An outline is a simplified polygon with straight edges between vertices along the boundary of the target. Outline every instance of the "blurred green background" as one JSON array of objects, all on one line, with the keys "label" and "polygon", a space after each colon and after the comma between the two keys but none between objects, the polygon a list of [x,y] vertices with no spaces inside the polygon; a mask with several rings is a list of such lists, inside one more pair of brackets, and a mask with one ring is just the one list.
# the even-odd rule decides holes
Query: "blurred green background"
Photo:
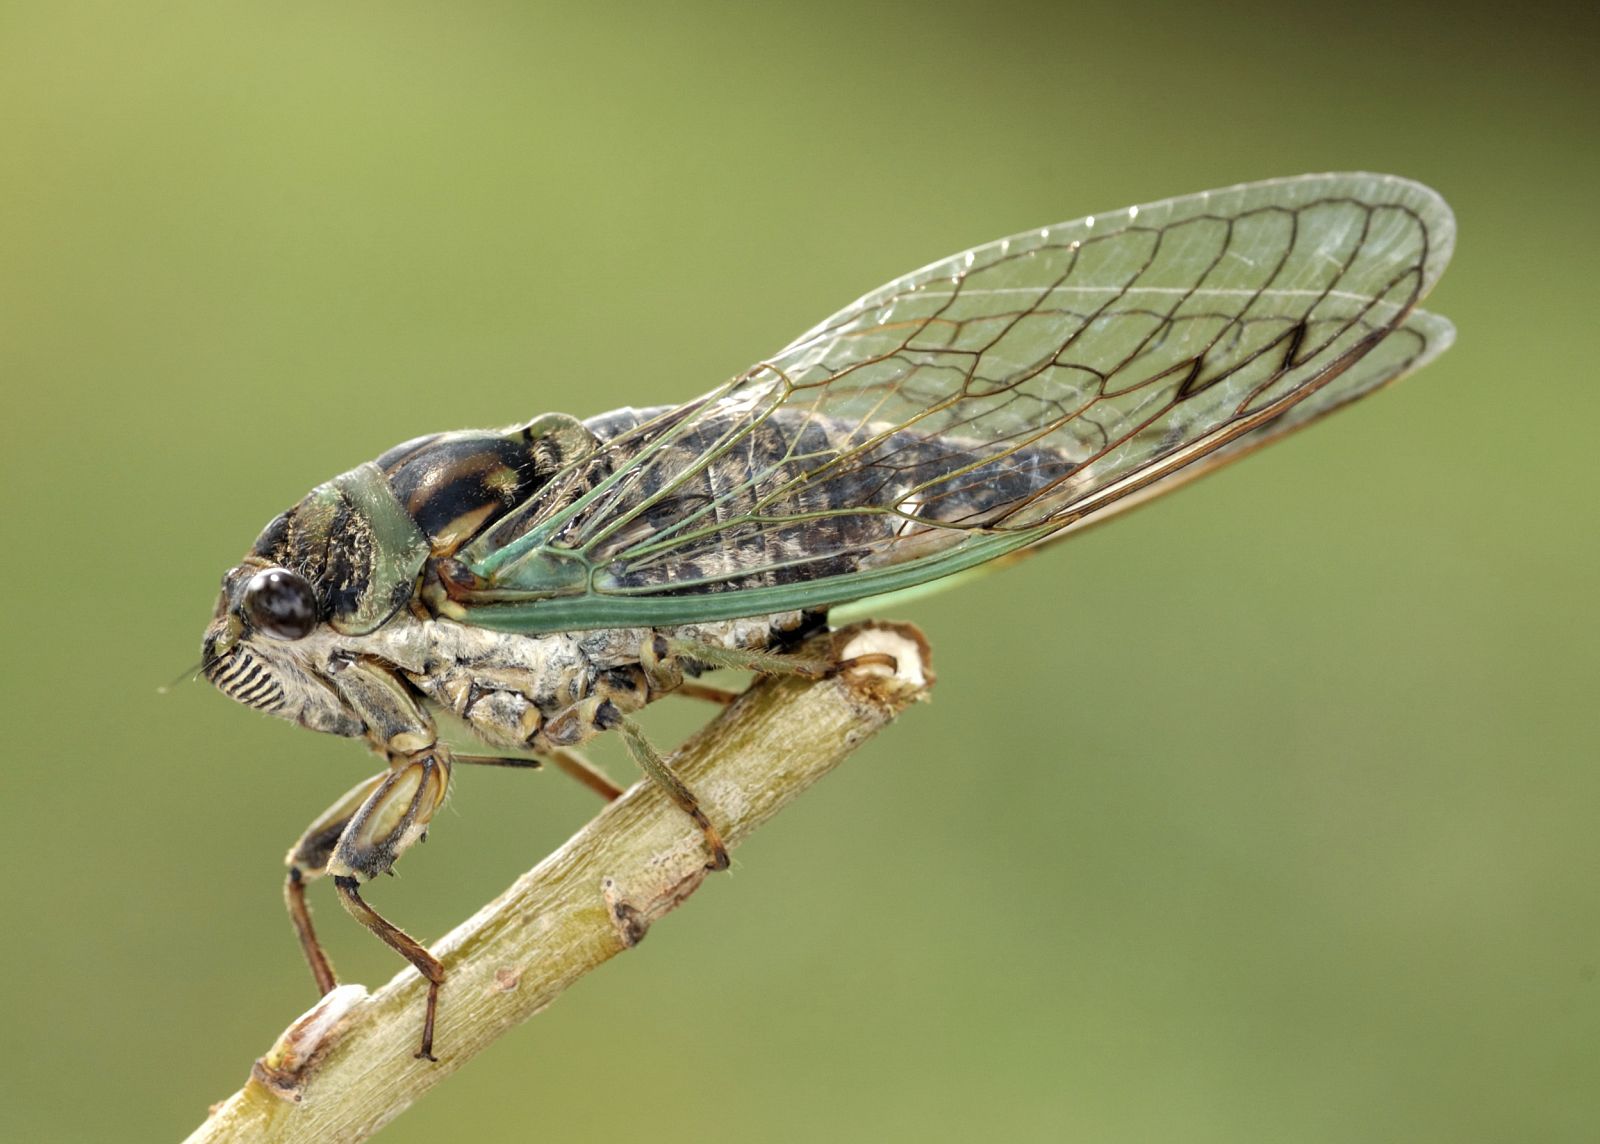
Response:
[{"label": "blurred green background", "polygon": [[[310,818],[372,765],[359,747],[258,716],[195,684],[156,690],[193,660],[218,577],[270,517],[319,481],[423,431],[684,399],[725,378],[866,289],[933,258],[1021,228],[1246,179],[1343,168],[1390,170],[1434,184],[1460,216],[1456,262],[1429,304],[1457,321],[1459,345],[1421,377],[1182,494],[1005,574],[908,609],[935,643],[938,694],[741,850],[734,874],[409,1112],[383,1139],[511,1141],[633,1136],[654,1140],[1581,1141],[1600,1139],[1600,769],[1594,365],[1597,121],[1593,9],[1276,3],[540,7],[515,3],[11,3],[0,6],[0,381],[4,388],[6,930],[0,1135],[12,1141],[172,1140],[191,1130],[313,995],[279,901],[280,855]],[[591,797],[557,776],[469,772],[423,850],[373,900],[414,933],[439,936],[587,819]],[[398,962],[319,893],[324,932],[343,974],[376,987]],[[703,711],[653,711],[657,737],[682,736]]]}]

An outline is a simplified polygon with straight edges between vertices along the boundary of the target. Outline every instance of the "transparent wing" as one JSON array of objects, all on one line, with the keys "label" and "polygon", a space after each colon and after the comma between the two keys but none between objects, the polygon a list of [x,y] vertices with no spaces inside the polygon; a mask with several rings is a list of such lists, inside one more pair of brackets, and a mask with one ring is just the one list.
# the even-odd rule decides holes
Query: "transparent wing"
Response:
[{"label": "transparent wing", "polygon": [[1031,231],[937,262],[867,295],[718,390],[686,406],[645,414],[622,411],[589,422],[595,448],[461,554],[475,580],[459,594],[477,622],[521,629],[685,622],[833,604],[912,587],[1038,543],[1110,509],[1164,491],[1359,397],[1445,348],[1449,323],[1411,311],[1448,262],[1454,227],[1448,207],[1430,189],[1389,175],[1315,175],[1228,188]]},{"label": "transparent wing", "polygon": [[[1077,522],[1079,526],[1100,522],[1172,490],[1310,424],[1395,381],[1432,361],[1455,341],[1455,327],[1443,316],[1415,309],[1399,326],[1346,370],[1288,408],[1285,412],[1099,511]],[[1077,529],[1070,527],[1051,537],[1052,541]]]},{"label": "transparent wing", "polygon": [[832,613],[833,622],[848,623],[959,584],[975,576],[993,571],[1126,511],[1189,482],[1344,407],[1427,364],[1453,343],[1455,331],[1450,322],[1439,315],[1415,310],[1398,328],[1353,366],[1277,418],[1073,524],[1064,527],[1030,548],[1020,549],[962,573],[849,604]]}]

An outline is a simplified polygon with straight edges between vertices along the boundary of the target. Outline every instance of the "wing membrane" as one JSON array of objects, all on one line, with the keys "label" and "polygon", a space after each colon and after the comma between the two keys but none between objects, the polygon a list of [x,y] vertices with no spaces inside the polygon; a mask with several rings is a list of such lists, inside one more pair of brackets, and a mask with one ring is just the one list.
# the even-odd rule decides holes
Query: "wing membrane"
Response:
[{"label": "wing membrane", "polygon": [[1327,175],[1244,185],[1026,232],[938,262],[870,293],[713,393],[680,408],[641,414],[623,411],[589,422],[597,447],[462,554],[479,581],[472,621],[521,630],[694,621],[833,604],[914,586],[1040,542],[1072,526],[1168,489],[1366,394],[1448,345],[1449,323],[1411,311],[1444,269],[1454,236],[1449,208],[1429,189],[1386,175]]},{"label": "wing membrane", "polygon": [[[1453,343],[1455,330],[1448,320],[1425,311],[1413,311],[1400,327],[1352,367],[1277,418],[1109,506],[1055,532],[1039,545],[1009,554],[1012,558],[1025,556],[1166,493],[1340,409],[1427,364]],[[834,622],[847,623],[961,583],[967,579],[1005,566],[1012,560],[1002,557],[960,574],[848,604],[833,613]]]}]

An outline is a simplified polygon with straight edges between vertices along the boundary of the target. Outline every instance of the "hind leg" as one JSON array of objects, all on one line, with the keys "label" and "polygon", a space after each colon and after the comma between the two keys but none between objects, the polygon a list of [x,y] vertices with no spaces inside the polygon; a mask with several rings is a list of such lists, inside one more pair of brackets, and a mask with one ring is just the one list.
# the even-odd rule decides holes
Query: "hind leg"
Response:
[{"label": "hind leg", "polygon": [[697,797],[671,770],[667,763],[643,735],[642,730],[609,699],[592,695],[553,716],[540,730],[531,746],[540,753],[547,753],[575,743],[580,743],[603,731],[617,729],[621,731],[628,749],[648,778],[663,790],[701,828],[711,855],[710,867],[715,870],[726,869],[729,863],[728,854],[720,834],[701,808]]}]

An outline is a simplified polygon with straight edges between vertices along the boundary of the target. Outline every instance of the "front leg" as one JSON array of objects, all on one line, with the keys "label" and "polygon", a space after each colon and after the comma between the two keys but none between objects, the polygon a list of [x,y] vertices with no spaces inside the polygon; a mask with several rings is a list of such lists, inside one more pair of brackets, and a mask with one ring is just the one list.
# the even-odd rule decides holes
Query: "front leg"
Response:
[{"label": "front leg", "polygon": [[425,834],[428,822],[444,800],[450,772],[449,760],[438,748],[396,759],[389,769],[353,787],[312,823],[287,856],[286,904],[319,991],[326,995],[338,981],[315,933],[305,898],[305,883],[331,873],[343,904],[353,916],[418,968],[430,985],[419,1058],[430,1059],[439,988],[444,978],[443,966],[418,943],[375,912],[359,895],[359,883],[389,870],[404,850]]},{"label": "front leg", "polygon": [[430,982],[421,1041],[415,1057],[433,1061],[432,1047],[439,991],[445,977],[444,967],[420,943],[377,913],[359,894],[359,884],[386,872],[409,846],[425,836],[428,823],[445,799],[450,773],[449,758],[440,747],[393,759],[391,769],[350,817],[325,868],[332,875],[342,903],[355,918],[408,961]]},{"label": "front leg", "polygon": [[432,1052],[439,992],[445,977],[443,965],[417,941],[376,912],[360,895],[356,877],[336,875],[334,879],[335,886],[346,909],[359,921],[409,961],[429,982],[424,1023],[420,1045],[414,1058],[437,1062]]},{"label": "front leg", "polygon": [[357,812],[391,773],[387,770],[359,784],[343,795],[308,827],[286,856],[287,874],[285,886],[285,901],[301,947],[312,971],[319,993],[325,995],[337,986],[336,976],[316,935],[305,896],[305,884],[323,876],[342,835]]}]

